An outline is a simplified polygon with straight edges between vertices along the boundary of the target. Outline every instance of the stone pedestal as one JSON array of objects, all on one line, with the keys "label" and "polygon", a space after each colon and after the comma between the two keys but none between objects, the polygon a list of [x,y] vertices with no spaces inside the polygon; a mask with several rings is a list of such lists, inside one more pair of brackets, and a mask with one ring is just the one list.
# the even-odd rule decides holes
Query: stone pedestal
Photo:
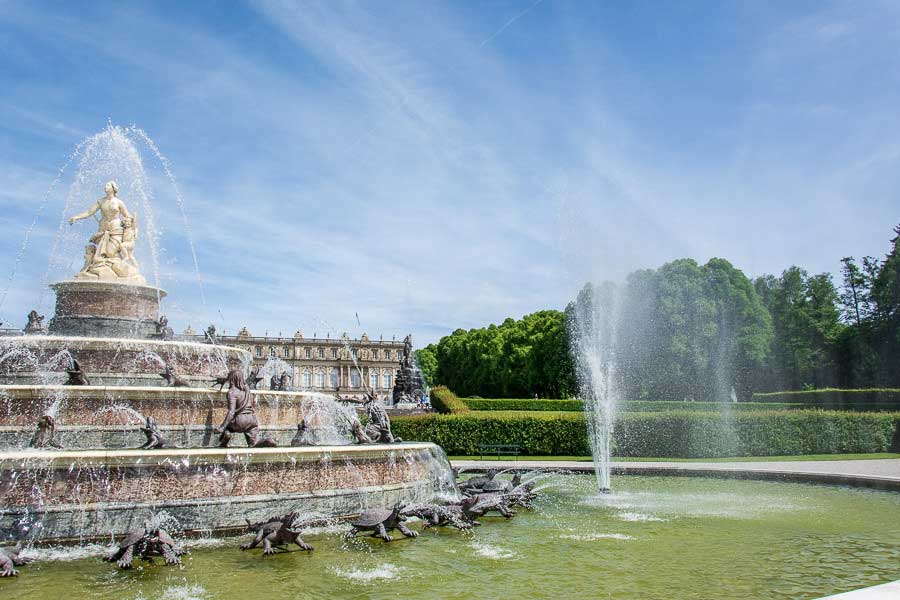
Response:
[{"label": "stone pedestal", "polygon": [[128,284],[105,281],[71,280],[49,285],[56,293],[56,308],[54,318],[50,321],[49,330],[52,335],[115,338],[149,338],[156,330],[155,324],[159,314],[159,302],[167,293],[163,290],[152,286]]}]

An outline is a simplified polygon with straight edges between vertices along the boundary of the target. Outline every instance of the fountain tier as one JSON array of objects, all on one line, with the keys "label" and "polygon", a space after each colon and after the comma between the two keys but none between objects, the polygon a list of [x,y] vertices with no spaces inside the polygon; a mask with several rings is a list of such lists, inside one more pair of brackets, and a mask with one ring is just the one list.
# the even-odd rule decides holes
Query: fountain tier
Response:
[{"label": "fountain tier", "polygon": [[[57,426],[57,439],[64,448],[117,448],[138,447],[146,441],[139,428],[142,423],[134,414],[153,418],[171,443],[184,447],[209,446],[217,438],[212,429],[225,418],[227,406],[224,392],[212,389],[157,387],[0,385],[0,448],[25,448],[35,431],[35,424],[42,415],[51,413]],[[254,390],[252,394],[255,413],[267,434],[280,444],[289,444],[297,430],[297,424],[304,420],[310,428],[333,423],[340,416],[322,414],[323,400],[335,408],[334,400],[324,394]],[[338,424],[349,433],[349,422]]]},{"label": "fountain tier", "polygon": [[224,375],[229,369],[241,367],[250,358],[246,351],[224,346],[191,342],[61,336],[20,336],[0,339],[0,383],[16,385],[62,384],[66,379],[65,369],[69,367],[68,356],[76,358],[92,384],[114,386],[158,386],[163,381],[159,374],[167,364],[186,381],[206,388],[215,377]]},{"label": "fountain tier", "polygon": [[246,520],[259,521],[291,511],[330,517],[347,516],[368,507],[390,506],[395,502],[428,502],[436,493],[456,491],[444,451],[430,442],[371,446],[329,446],[294,448],[179,449],[148,452],[137,450],[26,451],[0,452],[0,497],[5,498],[0,512],[0,539],[19,538],[25,531],[30,539],[55,541],[105,539],[140,526],[152,515],[165,510],[188,534],[235,531],[246,526]]},{"label": "fountain tier", "polygon": [[148,338],[155,334],[160,302],[167,294],[164,290],[151,286],[100,280],[73,280],[56,283],[49,286],[56,292],[56,306],[55,315],[49,325],[50,334],[108,338]]}]

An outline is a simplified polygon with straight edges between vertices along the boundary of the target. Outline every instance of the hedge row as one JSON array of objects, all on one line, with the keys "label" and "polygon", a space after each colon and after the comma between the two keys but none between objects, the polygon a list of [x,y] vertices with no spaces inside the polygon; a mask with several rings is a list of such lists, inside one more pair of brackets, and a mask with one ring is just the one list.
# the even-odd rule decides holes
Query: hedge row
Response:
[{"label": "hedge row", "polygon": [[[620,414],[615,427],[615,455],[624,457],[716,458],[714,457],[886,452],[900,447],[900,413],[846,413],[817,410],[738,412],[725,419],[720,413],[678,411]],[[509,412],[493,411],[462,414],[393,417],[393,432],[406,440],[430,441],[440,445],[450,455],[478,455],[478,444],[519,444],[523,455],[590,455],[583,414],[572,412]]]},{"label": "hedge row", "polygon": [[759,393],[753,394],[752,398],[755,402],[766,403],[798,403],[805,406],[836,410],[879,411],[893,411],[900,410],[900,389],[844,389],[827,388],[818,390],[781,392],[771,393]]},{"label": "hedge row", "polygon": [[437,412],[446,414],[467,413],[470,409],[467,404],[457,397],[450,389],[445,386],[438,386],[430,389],[430,401],[433,408]]},{"label": "hedge row", "polygon": [[[696,412],[715,412],[724,411],[773,410],[797,408],[803,408],[804,404],[796,403],[792,404],[782,403],[725,403],[703,402],[659,401],[625,401],[620,408],[621,412],[687,411]],[[466,398],[461,400],[471,409],[477,411],[567,411],[582,412],[584,403],[580,400],[546,399],[496,399]]]}]

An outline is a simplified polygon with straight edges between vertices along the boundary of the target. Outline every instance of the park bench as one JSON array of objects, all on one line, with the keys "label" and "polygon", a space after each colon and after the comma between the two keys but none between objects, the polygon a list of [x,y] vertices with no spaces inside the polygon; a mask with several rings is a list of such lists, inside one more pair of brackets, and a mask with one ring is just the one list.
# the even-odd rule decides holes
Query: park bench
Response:
[{"label": "park bench", "polygon": [[499,461],[500,455],[511,456],[516,456],[516,461],[520,451],[520,446],[517,444],[479,444],[478,448],[480,456],[480,460],[483,460],[485,455],[491,456],[495,454]]}]

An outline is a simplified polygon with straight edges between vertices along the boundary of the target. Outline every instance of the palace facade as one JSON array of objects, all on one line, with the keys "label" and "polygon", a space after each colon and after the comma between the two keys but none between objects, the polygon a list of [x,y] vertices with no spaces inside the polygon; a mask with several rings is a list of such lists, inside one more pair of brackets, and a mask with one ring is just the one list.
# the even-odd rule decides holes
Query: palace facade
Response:
[{"label": "palace facade", "polygon": [[[306,338],[299,330],[291,337],[255,336],[244,326],[235,336],[216,335],[217,343],[235,347],[248,351],[253,358],[253,366],[262,369],[269,362],[283,361],[290,370],[290,385],[292,389],[336,393],[346,396],[361,397],[367,387],[389,402],[392,394],[396,372],[403,355],[404,340],[372,340],[365,333],[358,339],[351,339],[345,335],[339,338]],[[202,341],[203,337],[188,329],[181,338],[193,337]],[[270,381],[261,381],[258,387],[267,389],[270,385]]]}]

